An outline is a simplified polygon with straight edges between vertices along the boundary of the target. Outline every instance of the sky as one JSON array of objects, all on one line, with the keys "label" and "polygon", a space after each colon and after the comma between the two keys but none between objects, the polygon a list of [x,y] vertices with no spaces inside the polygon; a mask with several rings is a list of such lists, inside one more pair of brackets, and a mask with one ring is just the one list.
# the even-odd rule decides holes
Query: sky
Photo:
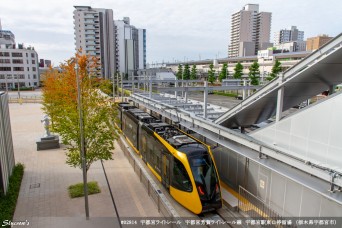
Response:
[{"label": "sky", "polygon": [[15,35],[17,43],[24,43],[26,47],[30,45],[34,47],[40,58],[51,59],[55,67],[75,54],[73,19],[74,5],[90,6],[94,8],[102,8],[113,9],[115,21],[126,16],[130,17],[131,24],[139,28],[147,29],[147,62],[149,63],[221,58],[227,57],[228,45],[230,41],[230,26],[232,13],[239,11],[246,3],[259,4],[259,11],[272,12],[271,42],[273,42],[274,32],[294,25],[300,30],[304,31],[304,39],[321,34],[327,34],[331,36],[335,36],[342,32],[342,1],[338,0],[248,0],[120,0],[33,0],[0,0],[0,18],[3,29],[12,31]]}]

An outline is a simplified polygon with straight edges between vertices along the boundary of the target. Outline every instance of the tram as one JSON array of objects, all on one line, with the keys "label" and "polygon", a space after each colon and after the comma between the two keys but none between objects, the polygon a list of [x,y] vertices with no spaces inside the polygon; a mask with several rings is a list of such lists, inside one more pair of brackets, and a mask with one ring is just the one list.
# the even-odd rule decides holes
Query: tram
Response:
[{"label": "tram", "polygon": [[178,202],[193,213],[198,214],[218,209],[222,207],[222,201],[219,178],[215,163],[209,146],[183,131],[152,116],[132,105],[128,103],[119,103],[121,125],[120,126],[127,140],[134,150],[142,159],[157,178],[169,192],[172,197]]}]

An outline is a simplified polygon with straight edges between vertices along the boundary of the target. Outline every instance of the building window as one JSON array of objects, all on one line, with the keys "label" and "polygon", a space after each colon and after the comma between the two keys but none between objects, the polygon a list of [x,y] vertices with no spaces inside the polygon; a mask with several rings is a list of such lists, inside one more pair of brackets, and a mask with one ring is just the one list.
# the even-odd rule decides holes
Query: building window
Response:
[{"label": "building window", "polygon": [[0,59],[0,63],[10,63],[10,59]]},{"label": "building window", "polygon": [[32,60],[32,64],[35,64],[36,63],[35,60]]},{"label": "building window", "polygon": [[0,79],[5,79],[5,75],[1,74],[0,77]]},{"label": "building window", "polygon": [[26,57],[28,57],[28,53],[26,53]]},{"label": "building window", "polygon": [[0,71],[11,71],[11,67],[0,67]]},{"label": "building window", "polygon": [[29,71],[29,67],[27,67],[27,71]]},{"label": "building window", "polygon": [[13,52],[12,55],[12,57],[23,57],[22,54],[22,53]]},{"label": "building window", "polygon": [[37,82],[34,82],[34,86],[37,86]]},{"label": "building window", "polygon": [[37,77],[35,73],[33,76],[33,79],[37,79]]},{"label": "building window", "polygon": [[12,62],[14,64],[23,64],[23,59],[13,59]]},{"label": "building window", "polygon": [[18,75],[19,77],[19,79],[25,79],[25,75],[23,74]]},{"label": "building window", "polygon": [[10,57],[9,52],[0,52],[0,56],[2,56],[9,57],[9,55]]},{"label": "building window", "polygon": [[36,67],[32,67],[32,70],[35,71],[36,71]]},{"label": "building window", "polygon": [[13,71],[24,71],[24,67],[13,67]]},{"label": "building window", "polygon": [[31,53],[31,57],[34,58],[35,56],[35,54],[33,53]]},{"label": "building window", "polygon": [[28,79],[30,79],[30,73],[28,76]]}]

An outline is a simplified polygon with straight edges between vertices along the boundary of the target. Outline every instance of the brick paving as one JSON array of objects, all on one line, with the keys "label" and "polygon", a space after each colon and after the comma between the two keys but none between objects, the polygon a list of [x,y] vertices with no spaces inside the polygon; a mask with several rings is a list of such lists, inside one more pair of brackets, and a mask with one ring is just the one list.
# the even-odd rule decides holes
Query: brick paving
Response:
[{"label": "brick paving", "polygon": [[[82,226],[89,227],[96,226],[92,222],[101,220],[101,222],[105,221],[109,224],[113,224],[113,218],[116,217],[114,209],[106,182],[102,167],[100,162],[94,163],[88,172],[88,181],[94,180],[98,182],[101,189],[101,193],[89,196],[90,216],[90,221],[85,222],[84,198],[69,199],[67,188],[69,185],[82,182],[82,173],[80,169],[69,167],[65,162],[65,153],[63,145],[60,149],[56,149],[36,151],[36,140],[40,138],[44,133],[44,129],[43,125],[40,121],[44,115],[40,104],[9,104],[10,111],[14,148],[16,162],[22,162],[25,166],[25,171],[13,221],[23,221],[28,220],[30,223],[30,227],[52,227],[62,221],[70,221],[62,225],[69,227]],[[161,217],[156,206],[150,198],[125,156],[117,144],[113,156],[114,160],[104,162],[106,170],[117,206],[120,217]]]}]

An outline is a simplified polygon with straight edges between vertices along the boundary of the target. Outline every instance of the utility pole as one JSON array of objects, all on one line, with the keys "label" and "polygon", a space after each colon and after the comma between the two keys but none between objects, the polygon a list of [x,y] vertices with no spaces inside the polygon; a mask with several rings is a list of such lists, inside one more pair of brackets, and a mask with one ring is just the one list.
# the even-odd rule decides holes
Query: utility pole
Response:
[{"label": "utility pole", "polygon": [[75,69],[77,88],[77,98],[78,102],[79,120],[80,133],[81,149],[80,153],[81,153],[82,166],[83,178],[84,192],[85,200],[85,204],[86,220],[89,220],[89,214],[88,195],[87,179],[86,164],[85,144],[83,124],[82,102],[80,84],[78,72],[79,64],[78,66],[77,58],[75,58]]}]

